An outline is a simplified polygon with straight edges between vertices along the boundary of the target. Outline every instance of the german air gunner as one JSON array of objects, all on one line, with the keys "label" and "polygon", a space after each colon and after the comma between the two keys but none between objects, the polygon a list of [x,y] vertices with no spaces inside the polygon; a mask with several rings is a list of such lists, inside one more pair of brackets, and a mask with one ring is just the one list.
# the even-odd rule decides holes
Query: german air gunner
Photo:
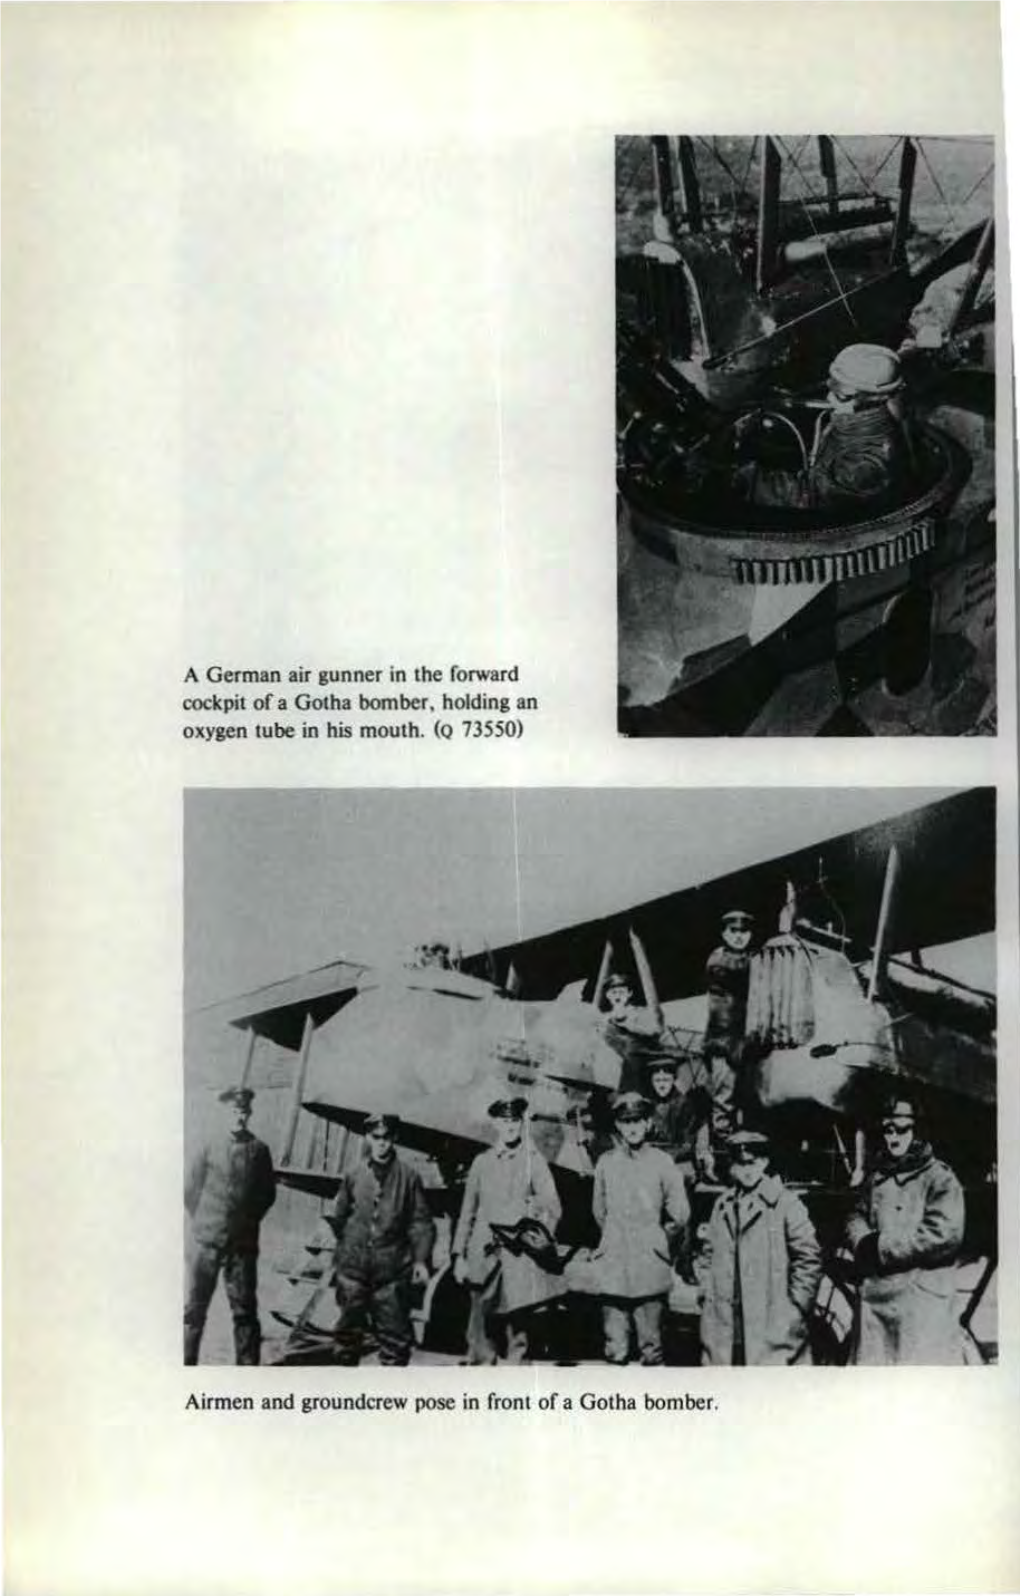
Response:
[{"label": "german air gunner", "polygon": [[260,1223],[275,1200],[275,1177],[270,1149],[248,1130],[254,1094],[248,1087],[231,1087],[218,1095],[224,1122],[202,1146],[189,1167],[185,1187],[185,1206],[191,1220],[192,1240],[188,1262],[188,1285],[184,1319],[184,1364],[196,1365],[209,1307],[221,1272],[232,1315],[236,1362],[240,1365],[257,1365],[260,1359],[261,1339],[257,1300],[257,1268]]},{"label": "german air gunner", "polygon": [[335,1332],[335,1363],[352,1367],[360,1362],[366,1329],[374,1331],[380,1364],[402,1366],[410,1362],[413,1340],[410,1312],[412,1285],[426,1285],[435,1230],[418,1173],[395,1155],[395,1138],[400,1123],[396,1114],[370,1114],[365,1123],[365,1158],[353,1172],[342,1176],[336,1199],[326,1218],[335,1235],[334,1281],[340,1313]]}]

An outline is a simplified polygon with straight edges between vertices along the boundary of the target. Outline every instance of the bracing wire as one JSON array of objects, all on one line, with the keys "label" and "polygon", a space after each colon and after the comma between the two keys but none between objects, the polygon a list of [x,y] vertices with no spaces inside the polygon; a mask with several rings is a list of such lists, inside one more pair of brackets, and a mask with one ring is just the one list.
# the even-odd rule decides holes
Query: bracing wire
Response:
[{"label": "bracing wire", "polygon": [[618,194],[617,201],[618,205],[627,200],[632,192],[639,176],[647,165],[646,154],[647,141],[635,137],[634,141],[636,148],[631,157],[629,172]]},{"label": "bracing wire", "polygon": [[987,180],[993,174],[995,167],[994,159],[974,184],[960,203],[960,209],[963,210],[977,191]]},{"label": "bracing wire", "polygon": [[699,136],[698,141],[724,170],[729,177],[734,190],[734,206],[740,191],[737,186],[737,180],[732,168],[717,147],[717,141],[714,137],[711,144],[703,137]]},{"label": "bracing wire", "polygon": [[806,135],[802,137],[794,155],[791,157],[795,162],[799,162],[802,155],[812,140],[813,135]]},{"label": "bracing wire", "polygon": [[875,170],[872,177],[872,184],[876,183],[882,172],[893,156],[900,148],[904,142],[904,138],[901,136],[893,139],[887,152]]},{"label": "bracing wire", "polygon": [[741,193],[746,192],[748,180],[751,172],[758,149],[759,140],[758,136],[754,136],[751,142],[751,146],[741,185]]},{"label": "bracing wire", "polygon": [[[858,325],[853,309],[827,248],[823,248],[823,257],[839,296],[853,324]],[[780,145],[809,196],[814,198],[818,197],[812,190],[798,162],[791,154],[784,140],[778,140]],[[810,210],[802,197],[800,204],[816,237],[821,237]]]},{"label": "bracing wire", "polygon": [[836,139],[835,142],[850,165],[861,184],[866,194],[873,198],[878,198],[873,186],[874,178],[869,182],[851,155],[843,140]]},{"label": "bracing wire", "polygon": [[954,231],[958,230],[959,226],[954,210],[945,193],[932,166],[923,142],[918,140],[917,145],[919,152],[940,199],[949,217],[949,224]]},{"label": "bracing wire", "polygon": [[839,903],[829,889],[828,883],[824,870],[824,859],[820,856],[818,862],[818,872],[816,884],[819,891],[834,911],[840,927],[838,934],[845,946],[847,940],[847,919]]}]

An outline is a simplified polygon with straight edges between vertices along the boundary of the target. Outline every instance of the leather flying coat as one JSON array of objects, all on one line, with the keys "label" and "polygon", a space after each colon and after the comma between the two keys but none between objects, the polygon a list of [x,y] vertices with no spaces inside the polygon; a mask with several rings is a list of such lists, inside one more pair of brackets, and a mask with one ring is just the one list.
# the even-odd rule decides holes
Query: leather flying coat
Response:
[{"label": "leather flying coat", "polygon": [[333,1266],[337,1275],[381,1285],[395,1280],[410,1270],[414,1262],[429,1262],[435,1231],[421,1182],[417,1172],[395,1155],[385,1165],[375,1166],[367,1158],[352,1172],[343,1176],[333,1207],[326,1216],[338,1240]]},{"label": "leather flying coat", "polygon": [[885,1163],[864,1186],[847,1226],[847,1238],[854,1248],[870,1232],[876,1233],[878,1269],[861,1283],[850,1362],[861,1364],[947,1365],[963,1362],[963,1341],[957,1312],[955,1263],[962,1245],[965,1223],[965,1202],[962,1187],[952,1170],[934,1156],[928,1143],[914,1141],[902,1161]]}]

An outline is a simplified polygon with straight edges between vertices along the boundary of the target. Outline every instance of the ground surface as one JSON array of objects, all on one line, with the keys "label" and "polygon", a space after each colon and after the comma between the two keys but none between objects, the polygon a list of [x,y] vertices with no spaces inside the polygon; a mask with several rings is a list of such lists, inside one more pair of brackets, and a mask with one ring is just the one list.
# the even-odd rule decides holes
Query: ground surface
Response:
[{"label": "ground surface", "polygon": [[[260,1264],[260,1314],[263,1330],[263,1364],[281,1364],[286,1357],[289,1332],[273,1315],[274,1307],[293,1317],[307,1301],[311,1288],[302,1283],[295,1287],[285,1274],[293,1259],[293,1238],[284,1232],[274,1232],[268,1224],[264,1227],[263,1254]],[[221,1286],[213,1299],[200,1356],[200,1365],[231,1365],[234,1360],[230,1315]],[[668,1361],[678,1367],[694,1365],[698,1362],[695,1320],[672,1317],[668,1338]],[[975,1315],[972,1328],[977,1342],[994,1349],[997,1339],[997,1281],[993,1279]],[[562,1348],[552,1350],[548,1359],[550,1366],[567,1361],[599,1366],[597,1308],[587,1304],[585,1333],[589,1338],[588,1357],[564,1358]],[[455,1366],[463,1360],[461,1350],[418,1350],[414,1354],[413,1363],[423,1366]],[[978,1264],[962,1266],[959,1277],[961,1313],[977,1283],[980,1271]],[[324,1324],[330,1323],[331,1298],[327,1295],[315,1317]],[[365,1367],[378,1365],[373,1351],[364,1358]],[[329,1363],[325,1354],[311,1360],[318,1365]],[[842,1334],[847,1327],[846,1312],[841,1308]]]}]

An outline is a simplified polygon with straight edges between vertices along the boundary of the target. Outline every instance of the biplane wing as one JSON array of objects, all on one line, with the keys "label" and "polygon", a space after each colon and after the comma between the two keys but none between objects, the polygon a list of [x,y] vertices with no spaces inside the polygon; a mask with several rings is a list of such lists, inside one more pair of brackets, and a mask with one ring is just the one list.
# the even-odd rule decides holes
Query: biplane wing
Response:
[{"label": "biplane wing", "polygon": [[704,964],[724,912],[738,904],[752,912],[763,937],[776,928],[788,881],[795,885],[802,917],[844,939],[852,958],[866,959],[873,947],[889,853],[896,846],[901,862],[891,946],[893,953],[906,955],[987,933],[994,928],[995,880],[995,793],[989,787],[953,795],[879,823],[832,837],[823,837],[775,857],[622,909],[617,913],[492,950],[498,969],[512,962],[529,997],[552,997],[583,970],[593,978],[608,939],[625,960],[630,928],[635,931],[652,958],[659,997],[665,1003],[704,991]]},{"label": "biplane wing", "polygon": [[[620,1068],[593,997],[611,943],[617,968],[645,952],[663,1005],[704,992],[704,969],[722,913],[737,904],[752,911],[767,944],[794,889],[803,945],[822,949],[842,974],[828,985],[833,1020],[819,997],[817,1030],[803,1046],[766,1049],[759,1073],[763,1103],[808,1099],[839,1109],[845,1081],[856,1071],[903,1074],[988,1106],[995,1098],[994,997],[945,980],[924,965],[924,950],[987,933],[995,924],[995,794],[988,788],[949,796],[856,831],[828,837],[596,919],[469,956],[458,969],[373,969],[346,960],[252,994],[231,1012],[232,1023],[295,1054],[291,1119],[278,1162],[290,1184],[323,1196],[335,1186],[335,1169],[305,1167],[295,1153],[299,1118],[360,1133],[370,1111],[398,1112],[402,1142],[450,1167],[460,1166],[495,1137],[487,1107],[497,1094],[527,1096],[534,1139],[553,1166],[576,1175],[591,1173],[584,1121],[594,1087],[613,1085]],[[889,856],[899,860],[897,893],[883,924],[881,954],[875,952]],[[881,991],[866,995],[872,962],[881,962]]]}]

